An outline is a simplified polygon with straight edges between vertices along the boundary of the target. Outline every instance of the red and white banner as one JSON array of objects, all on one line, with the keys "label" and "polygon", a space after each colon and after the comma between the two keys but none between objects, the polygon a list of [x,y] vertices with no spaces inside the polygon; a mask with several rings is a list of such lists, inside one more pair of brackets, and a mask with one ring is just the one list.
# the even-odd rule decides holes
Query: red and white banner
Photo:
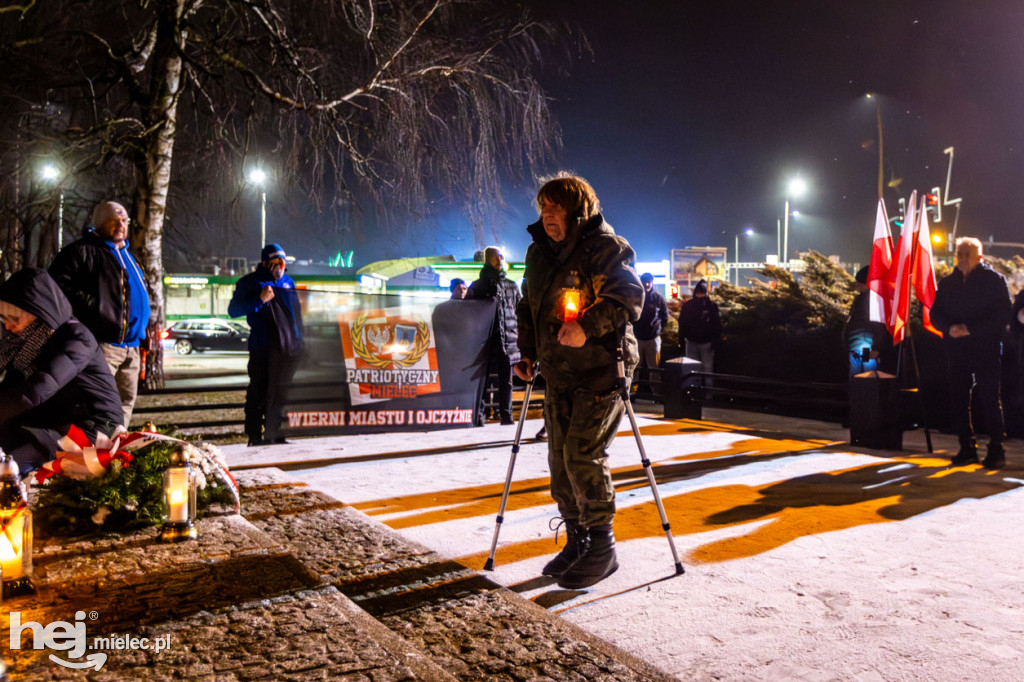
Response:
[{"label": "red and white banner", "polygon": [[440,392],[441,388],[435,341],[430,318],[415,311],[398,308],[379,308],[346,312],[338,317],[352,405],[357,405],[400,398],[415,398],[422,395]]}]

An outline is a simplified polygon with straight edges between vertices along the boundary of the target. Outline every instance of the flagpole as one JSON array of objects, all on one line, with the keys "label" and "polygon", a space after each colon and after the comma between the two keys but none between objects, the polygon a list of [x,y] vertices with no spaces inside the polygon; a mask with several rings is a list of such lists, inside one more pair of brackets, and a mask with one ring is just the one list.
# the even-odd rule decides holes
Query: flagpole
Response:
[{"label": "flagpole", "polygon": [[[917,392],[926,440],[926,444],[928,453],[933,453],[933,446],[930,432],[927,407],[921,391],[921,385],[920,374],[912,328],[910,312],[910,303],[908,299],[907,318],[905,326],[905,341],[909,342],[910,351],[916,386],[914,390]],[[921,247],[917,228],[912,235],[913,241],[911,251],[910,274],[909,280],[910,289],[913,290],[916,263],[918,251]],[[897,376],[900,371],[897,367]]]}]

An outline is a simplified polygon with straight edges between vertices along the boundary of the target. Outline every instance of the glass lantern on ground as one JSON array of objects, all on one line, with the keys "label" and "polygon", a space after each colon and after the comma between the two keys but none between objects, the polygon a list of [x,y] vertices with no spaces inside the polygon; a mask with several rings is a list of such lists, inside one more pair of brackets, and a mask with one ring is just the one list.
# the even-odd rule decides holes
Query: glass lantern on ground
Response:
[{"label": "glass lantern on ground", "polygon": [[27,494],[16,462],[8,454],[0,452],[0,571],[2,575],[4,598],[33,591],[34,587],[31,581],[32,569],[32,515],[28,505]]},{"label": "glass lantern on ground", "polygon": [[164,523],[160,532],[160,540],[164,542],[177,542],[198,538],[195,523],[197,500],[197,479],[195,473],[182,450],[177,450],[172,454],[170,463],[164,474],[163,484],[164,496]]}]

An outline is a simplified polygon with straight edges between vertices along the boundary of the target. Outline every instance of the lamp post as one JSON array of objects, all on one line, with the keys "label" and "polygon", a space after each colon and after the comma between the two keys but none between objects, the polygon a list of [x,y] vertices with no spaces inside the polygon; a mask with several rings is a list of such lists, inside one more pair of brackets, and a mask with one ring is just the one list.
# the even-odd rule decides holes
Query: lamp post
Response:
[{"label": "lamp post", "polygon": [[783,254],[785,267],[788,269],[789,264],[788,249],[788,237],[790,210],[790,198],[798,198],[804,194],[807,188],[807,182],[798,176],[790,180],[787,187],[785,206],[783,243]]},{"label": "lamp post", "polygon": [[63,214],[63,205],[64,197],[62,185],[59,181],[60,177],[60,172],[58,168],[51,164],[47,164],[42,167],[40,174],[43,179],[57,184],[59,194],[58,207],[58,215],[56,232],[57,240],[57,249],[59,252],[62,248]]},{"label": "lamp post", "polygon": [[879,200],[883,195],[884,172],[883,159],[883,129],[880,102],[880,98],[874,93],[867,93],[866,98],[874,101],[876,108],[876,112],[878,135],[878,176],[877,187]]},{"label": "lamp post", "polygon": [[[734,253],[735,257],[735,285],[739,287],[739,264],[740,260],[739,253],[739,241],[740,233],[736,233],[735,238],[735,249]],[[748,227],[741,233],[747,236],[752,236],[756,233],[753,229]]]},{"label": "lamp post", "polygon": [[259,246],[261,250],[266,243],[266,189],[265,185],[267,178],[265,171],[259,168],[250,171],[248,178],[250,182],[260,188],[261,194],[261,240]]}]

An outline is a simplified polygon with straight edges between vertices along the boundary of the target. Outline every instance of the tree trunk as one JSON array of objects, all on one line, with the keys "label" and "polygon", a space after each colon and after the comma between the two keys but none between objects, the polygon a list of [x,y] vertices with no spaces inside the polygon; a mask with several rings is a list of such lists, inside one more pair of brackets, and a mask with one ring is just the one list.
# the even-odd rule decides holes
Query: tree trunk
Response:
[{"label": "tree trunk", "polygon": [[166,322],[163,285],[162,240],[177,123],[177,109],[183,73],[181,56],[185,40],[181,22],[186,1],[166,2],[156,27],[157,39],[153,55],[154,65],[151,100],[146,118],[155,131],[136,165],[140,178],[135,197],[135,211],[138,227],[135,233],[135,251],[145,272],[152,310],[147,332],[147,350],[145,384],[146,388],[161,388],[164,384],[162,344],[159,335]]}]

